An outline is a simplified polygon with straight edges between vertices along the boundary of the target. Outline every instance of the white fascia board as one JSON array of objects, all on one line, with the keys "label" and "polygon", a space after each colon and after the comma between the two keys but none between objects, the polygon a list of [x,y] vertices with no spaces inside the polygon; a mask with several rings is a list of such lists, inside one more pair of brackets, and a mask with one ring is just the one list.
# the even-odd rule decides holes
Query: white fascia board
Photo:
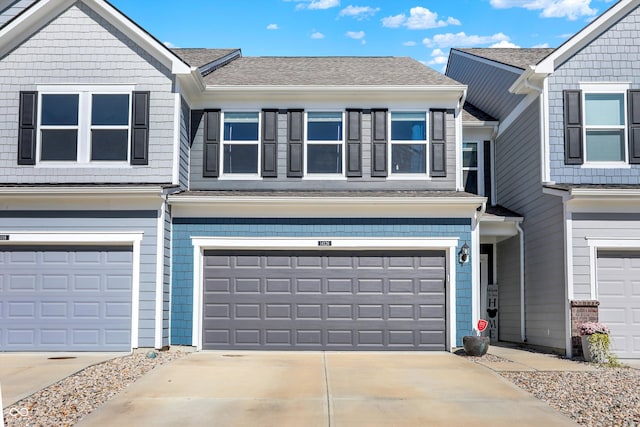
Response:
[{"label": "white fascia board", "polygon": [[84,186],[80,187],[68,186],[17,186],[13,187],[0,187],[0,196],[7,196],[42,197],[51,196],[56,197],[62,195],[134,195],[138,196],[142,195],[159,196],[163,194],[164,190],[162,186]]},{"label": "white fascia board", "polygon": [[535,68],[536,73],[548,74],[553,73],[556,67],[560,65],[581,49],[585,47],[620,19],[640,5],[640,0],[621,0],[558,48],[550,55],[539,63]]},{"label": "white fascia board", "polygon": [[495,127],[499,125],[500,121],[464,121],[462,122],[463,128],[487,128],[492,132],[493,132]]},{"label": "white fascia board", "polygon": [[483,197],[466,198],[459,200],[452,198],[431,198],[427,200],[418,198],[350,198],[346,197],[336,198],[313,198],[246,197],[174,197],[169,196],[173,217],[195,217],[282,218],[284,211],[287,217],[298,218],[322,217],[331,218],[378,218],[382,217],[397,218],[412,218],[441,217],[472,218],[484,201]]},{"label": "white fascia board", "polygon": [[636,199],[640,198],[640,188],[636,189],[624,188],[618,188],[620,189],[612,188],[601,189],[589,188],[572,188],[570,192],[572,197],[598,197],[613,198],[611,197],[620,198],[632,198]]}]

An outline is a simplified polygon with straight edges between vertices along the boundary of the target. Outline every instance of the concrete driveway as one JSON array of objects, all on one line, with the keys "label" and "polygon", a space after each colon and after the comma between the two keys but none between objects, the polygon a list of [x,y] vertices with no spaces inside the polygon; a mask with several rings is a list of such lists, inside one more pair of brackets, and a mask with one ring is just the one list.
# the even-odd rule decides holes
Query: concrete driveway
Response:
[{"label": "concrete driveway", "polygon": [[507,382],[489,369],[449,353],[338,353],[304,352],[201,352],[192,354],[152,371],[78,424],[83,426],[143,425],[166,426],[329,426],[459,426],[464,425],[517,426],[576,426],[571,420]]},{"label": "concrete driveway", "polygon": [[0,353],[0,386],[2,393],[2,405],[5,409],[18,401],[87,367],[117,357],[125,355],[127,353]]}]

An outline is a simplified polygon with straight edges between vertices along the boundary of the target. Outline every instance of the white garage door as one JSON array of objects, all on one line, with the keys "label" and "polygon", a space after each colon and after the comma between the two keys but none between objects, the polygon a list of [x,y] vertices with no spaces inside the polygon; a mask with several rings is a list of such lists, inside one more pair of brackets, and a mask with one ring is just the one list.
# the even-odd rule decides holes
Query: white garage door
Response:
[{"label": "white garage door", "polygon": [[131,349],[132,275],[132,247],[0,247],[0,351],[127,351]]},{"label": "white garage door", "polygon": [[621,358],[640,358],[640,252],[609,251],[605,252],[601,251],[598,255],[598,298],[600,302],[599,311],[599,321],[610,326],[614,352]]}]

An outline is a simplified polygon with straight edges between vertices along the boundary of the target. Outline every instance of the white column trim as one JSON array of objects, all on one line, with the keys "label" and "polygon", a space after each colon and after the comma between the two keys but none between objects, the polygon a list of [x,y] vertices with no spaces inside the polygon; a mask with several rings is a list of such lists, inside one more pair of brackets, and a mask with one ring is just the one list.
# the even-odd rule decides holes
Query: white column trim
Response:
[{"label": "white column trim", "polygon": [[163,334],[163,307],[164,285],[164,243],[165,235],[164,224],[166,216],[165,209],[165,203],[162,203],[158,211],[157,223],[156,262],[156,275],[155,308],[155,348],[160,350],[163,346],[162,344]]},{"label": "white column trim", "polygon": [[[181,158],[180,154],[181,142],[181,115],[182,111],[181,96],[179,92],[174,94],[175,99],[174,114],[174,127],[173,138],[174,142],[173,151],[173,174],[172,185],[179,186],[180,168],[180,162]],[[176,85],[180,85],[179,84],[176,80]]]}]

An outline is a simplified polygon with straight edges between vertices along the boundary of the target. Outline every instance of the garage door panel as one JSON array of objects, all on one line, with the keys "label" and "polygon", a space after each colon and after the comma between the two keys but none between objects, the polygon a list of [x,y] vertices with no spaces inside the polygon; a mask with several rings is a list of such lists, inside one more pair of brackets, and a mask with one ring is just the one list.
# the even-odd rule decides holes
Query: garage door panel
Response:
[{"label": "garage door panel", "polygon": [[[228,255],[206,250],[204,265],[204,293],[203,348],[208,349],[319,349],[323,348],[342,350],[426,349],[443,350],[445,345],[445,269],[444,252],[429,253],[440,258],[435,261],[412,253],[394,255],[375,253],[305,253],[303,257],[298,253],[256,252],[250,255],[252,268],[245,268],[234,259],[243,257],[242,251]],[[247,277],[255,282],[251,293],[236,285]],[[256,264],[263,266],[258,275],[253,269]],[[424,275],[435,279],[417,279]],[[255,261],[256,254],[261,258],[259,263]],[[289,264],[294,268],[280,268]]]},{"label": "garage door panel", "polygon": [[611,339],[614,352],[621,358],[640,358],[640,299],[640,252],[618,251],[598,251],[597,269],[598,281],[597,285],[599,305],[599,320],[608,325],[611,331]]},{"label": "garage door panel", "polygon": [[62,246],[24,247],[3,247],[0,255],[3,265],[0,275],[2,298],[5,302],[0,304],[0,351],[125,351],[130,350],[132,306],[132,251],[130,247],[66,247]]}]

